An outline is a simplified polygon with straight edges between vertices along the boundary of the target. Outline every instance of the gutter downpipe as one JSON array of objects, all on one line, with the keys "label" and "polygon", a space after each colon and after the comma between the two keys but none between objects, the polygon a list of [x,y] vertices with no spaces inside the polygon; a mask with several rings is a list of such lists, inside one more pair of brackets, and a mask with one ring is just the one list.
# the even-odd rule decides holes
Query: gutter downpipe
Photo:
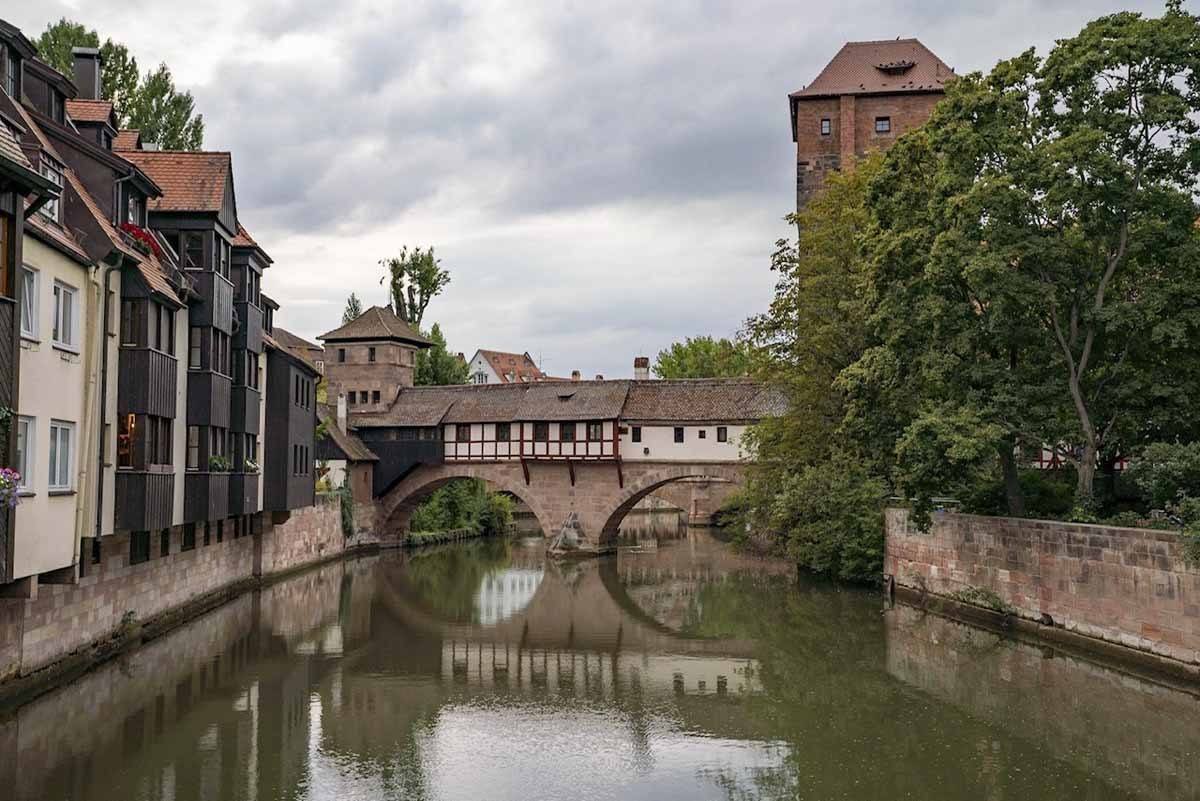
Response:
[{"label": "gutter downpipe", "polygon": [[111,275],[122,268],[126,257],[120,253],[117,264],[105,266],[102,291],[102,319],[99,388],[100,404],[98,426],[97,487],[96,492],[97,507],[93,543],[93,564],[99,563],[101,552],[100,544],[102,535],[104,480],[105,433],[107,402],[107,378],[109,355],[110,307]]}]

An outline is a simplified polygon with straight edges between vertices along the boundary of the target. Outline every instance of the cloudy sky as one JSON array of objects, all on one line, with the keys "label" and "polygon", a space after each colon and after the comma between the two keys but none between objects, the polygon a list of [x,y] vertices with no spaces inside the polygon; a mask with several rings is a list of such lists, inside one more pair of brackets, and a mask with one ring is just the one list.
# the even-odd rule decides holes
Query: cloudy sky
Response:
[{"label": "cloudy sky", "polygon": [[756,0],[573,2],[384,2],[380,0],[79,0],[44,0],[5,9],[2,14],[32,37],[63,14],[128,45],[144,68],[165,60],[206,119],[206,148],[232,150],[240,218],[275,260],[263,287],[282,304],[278,323],[310,338],[336,326],[351,290],[368,305],[385,301],[377,261],[407,244],[434,245],[453,282],[431,306],[425,322],[440,322],[452,348],[471,354],[477,347],[530,352],[552,374],[629,376],[634,355],[653,353],[688,334],[734,335],[746,317],[766,307],[773,284],[768,257],[794,202],[794,159],[786,94],[808,83],[845,40],[916,36],[960,72],[984,68],[1033,44],[1042,50],[1095,16],[1125,7],[1158,13],[1162,3],[1136,0],[843,0],[833,3]]}]

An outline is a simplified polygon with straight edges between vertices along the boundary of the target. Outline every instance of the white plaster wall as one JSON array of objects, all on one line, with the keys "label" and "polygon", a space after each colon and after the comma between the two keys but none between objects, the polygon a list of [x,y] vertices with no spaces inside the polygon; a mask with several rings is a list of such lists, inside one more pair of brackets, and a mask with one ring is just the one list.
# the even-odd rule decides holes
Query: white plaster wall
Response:
[{"label": "white plaster wall", "polygon": [[[27,491],[16,511],[13,578],[19,578],[68,566],[75,562],[77,503],[80,497],[80,460],[88,458],[91,451],[83,446],[90,438],[85,422],[85,400],[87,376],[85,350],[87,340],[89,277],[88,270],[30,237],[24,237],[24,263],[38,272],[36,339],[23,339],[20,355],[21,378],[17,414],[35,418],[29,449],[33,458],[26,480]],[[73,489],[67,493],[48,494],[50,425],[52,419],[75,423],[71,471]],[[75,326],[80,353],[67,352],[52,346],[53,314],[53,289],[56,279],[77,289]]]},{"label": "white plaster wall", "polygon": [[[115,463],[117,444],[117,412],[120,315],[122,283],[121,271],[114,271],[110,278],[110,305],[109,336],[102,338],[108,351],[105,408],[104,418],[107,426],[104,432],[98,432],[96,441],[105,438],[105,465],[103,479],[103,511],[101,517],[101,535],[112,535],[115,531],[115,492],[116,472]],[[89,537],[95,534],[95,518],[94,499],[88,498],[89,512],[84,526]],[[103,289],[103,268],[97,274],[99,283],[97,295],[98,302]],[[103,320],[97,320],[96,331],[100,330]],[[88,458],[97,459],[98,455],[93,451]],[[99,385],[96,389],[97,405],[99,402]],[[95,369],[99,375],[100,366],[98,361]]]},{"label": "white plaster wall", "polygon": [[[684,443],[674,442],[674,426],[641,425],[641,443],[635,443],[632,439],[634,424],[625,423],[626,432],[620,437],[620,450],[622,461],[736,461],[742,459],[745,455],[741,447],[741,439],[747,427],[742,425],[728,425],[728,442],[722,443],[717,440],[717,425],[697,426],[684,426]],[[702,430],[705,438],[699,437]]]},{"label": "white plaster wall", "polygon": [[478,351],[470,364],[468,378],[468,383],[475,383],[475,375],[480,372],[484,373],[487,377],[486,384],[491,384],[502,383],[500,378],[492,368],[489,362],[481,356]]},{"label": "white plaster wall", "polygon": [[347,460],[323,460],[323,465],[328,468],[328,472],[323,475],[328,481],[331,488],[340,488],[344,483],[347,476]]}]

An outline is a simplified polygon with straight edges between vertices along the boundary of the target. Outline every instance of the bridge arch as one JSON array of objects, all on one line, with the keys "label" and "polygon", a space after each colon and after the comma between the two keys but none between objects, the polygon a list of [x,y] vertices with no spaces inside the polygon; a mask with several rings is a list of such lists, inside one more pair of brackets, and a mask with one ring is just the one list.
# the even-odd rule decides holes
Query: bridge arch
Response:
[{"label": "bridge arch", "polygon": [[441,465],[419,467],[397,483],[380,498],[379,505],[386,532],[393,533],[407,530],[414,510],[435,491],[455,480],[466,479],[481,479],[493,491],[506,493],[519,499],[530,509],[545,533],[556,531],[561,522],[549,514],[537,493],[526,485],[519,465],[499,463],[474,464],[468,463],[460,464],[449,463]]},{"label": "bridge arch", "polygon": [[607,514],[600,530],[599,542],[601,546],[609,546],[616,542],[621,524],[628,513],[644,499],[669,486],[698,479],[729,486],[725,496],[742,486],[744,479],[744,467],[738,463],[686,464],[657,466],[648,472],[630,471],[625,487],[618,492],[611,510]]}]

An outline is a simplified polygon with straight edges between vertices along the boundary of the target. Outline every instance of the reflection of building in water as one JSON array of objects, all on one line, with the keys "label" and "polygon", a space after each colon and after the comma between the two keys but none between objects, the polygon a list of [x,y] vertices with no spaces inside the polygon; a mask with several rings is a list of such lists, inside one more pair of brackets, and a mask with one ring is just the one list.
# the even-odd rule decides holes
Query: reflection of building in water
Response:
[{"label": "reflection of building in water", "polygon": [[510,568],[490,573],[484,577],[473,601],[478,622],[484,625],[491,625],[509,618],[526,608],[533,598],[544,576],[544,569]]},{"label": "reflection of building in water", "polygon": [[625,652],[615,653],[596,653],[574,650],[525,649],[514,643],[460,640],[443,642],[441,676],[445,681],[488,688],[501,687],[580,696],[586,695],[613,696],[632,691],[653,695],[746,695],[761,692],[756,659],[746,658]]}]

